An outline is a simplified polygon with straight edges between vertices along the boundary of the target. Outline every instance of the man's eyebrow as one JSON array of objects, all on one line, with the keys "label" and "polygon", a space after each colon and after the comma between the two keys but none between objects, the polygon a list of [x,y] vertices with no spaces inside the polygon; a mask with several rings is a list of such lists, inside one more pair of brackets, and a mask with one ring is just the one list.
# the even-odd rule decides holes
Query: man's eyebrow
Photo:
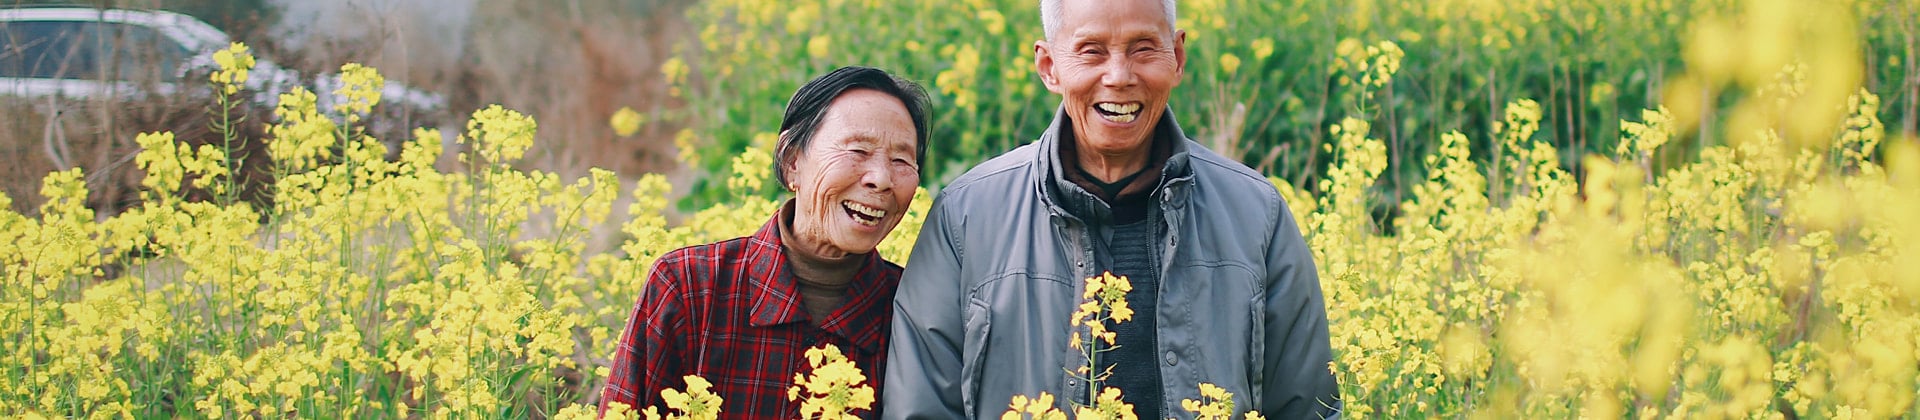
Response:
[{"label": "man's eyebrow", "polygon": [[[1142,41],[1160,42],[1163,37],[1162,33],[1159,29],[1141,28],[1116,31],[1098,31],[1090,32],[1082,31],[1072,34],[1072,40],[1078,45],[1113,39],[1122,39],[1129,43],[1136,43]],[[1113,33],[1118,33],[1118,36],[1107,36]]]}]

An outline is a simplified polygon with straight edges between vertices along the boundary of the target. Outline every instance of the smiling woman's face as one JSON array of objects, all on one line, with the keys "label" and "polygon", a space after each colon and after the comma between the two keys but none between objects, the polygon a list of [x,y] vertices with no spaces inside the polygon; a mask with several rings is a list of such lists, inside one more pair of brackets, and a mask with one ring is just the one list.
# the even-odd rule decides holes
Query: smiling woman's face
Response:
[{"label": "smiling woman's face", "polygon": [[904,104],[894,97],[876,90],[855,88],[845,91],[830,103],[814,136],[788,172],[797,198],[792,229],[794,236],[786,246],[809,250],[816,255],[830,258],[871,252],[899,223],[915,193],[919,182],[915,127]]}]

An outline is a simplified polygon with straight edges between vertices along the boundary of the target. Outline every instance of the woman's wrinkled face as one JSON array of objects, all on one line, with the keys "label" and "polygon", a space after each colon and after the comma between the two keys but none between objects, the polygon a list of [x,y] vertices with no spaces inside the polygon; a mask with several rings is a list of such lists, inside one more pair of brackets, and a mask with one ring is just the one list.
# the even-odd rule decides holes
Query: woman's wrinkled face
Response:
[{"label": "woman's wrinkled face", "polygon": [[810,250],[817,255],[830,258],[871,252],[899,223],[915,193],[919,182],[915,127],[904,104],[896,98],[880,91],[855,88],[844,92],[830,103],[814,136],[805,150],[796,157],[788,173],[796,201],[792,230],[795,236],[787,246]]}]

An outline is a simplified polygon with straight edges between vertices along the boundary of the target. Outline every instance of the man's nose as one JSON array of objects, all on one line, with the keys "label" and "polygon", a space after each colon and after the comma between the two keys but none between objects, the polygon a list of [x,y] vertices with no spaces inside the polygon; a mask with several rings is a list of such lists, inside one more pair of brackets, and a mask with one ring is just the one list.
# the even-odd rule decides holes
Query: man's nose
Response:
[{"label": "man's nose", "polygon": [[1133,66],[1130,59],[1123,55],[1116,55],[1103,64],[1103,74],[1101,79],[1102,85],[1109,87],[1122,87],[1131,86],[1139,80],[1133,70]]}]

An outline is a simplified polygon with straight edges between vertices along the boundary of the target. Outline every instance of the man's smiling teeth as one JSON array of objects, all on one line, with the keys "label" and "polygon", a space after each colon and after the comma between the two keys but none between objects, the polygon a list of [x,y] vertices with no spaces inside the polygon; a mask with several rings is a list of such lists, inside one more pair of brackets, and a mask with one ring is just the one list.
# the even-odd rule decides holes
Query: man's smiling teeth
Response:
[{"label": "man's smiling teeth", "polygon": [[1111,113],[1120,114],[1130,114],[1139,110],[1140,106],[1138,103],[1119,104],[1108,102],[1103,102],[1096,104],[1103,110]]},{"label": "man's smiling teeth", "polygon": [[856,222],[870,226],[877,225],[882,217],[886,216],[886,211],[869,207],[852,201],[843,201],[843,205],[854,218]]},{"label": "man's smiling teeth", "polygon": [[1118,123],[1128,123],[1134,121],[1141,106],[1139,103],[1129,103],[1123,104],[1108,102],[1102,102],[1095,104],[1101,117],[1107,120]]}]

